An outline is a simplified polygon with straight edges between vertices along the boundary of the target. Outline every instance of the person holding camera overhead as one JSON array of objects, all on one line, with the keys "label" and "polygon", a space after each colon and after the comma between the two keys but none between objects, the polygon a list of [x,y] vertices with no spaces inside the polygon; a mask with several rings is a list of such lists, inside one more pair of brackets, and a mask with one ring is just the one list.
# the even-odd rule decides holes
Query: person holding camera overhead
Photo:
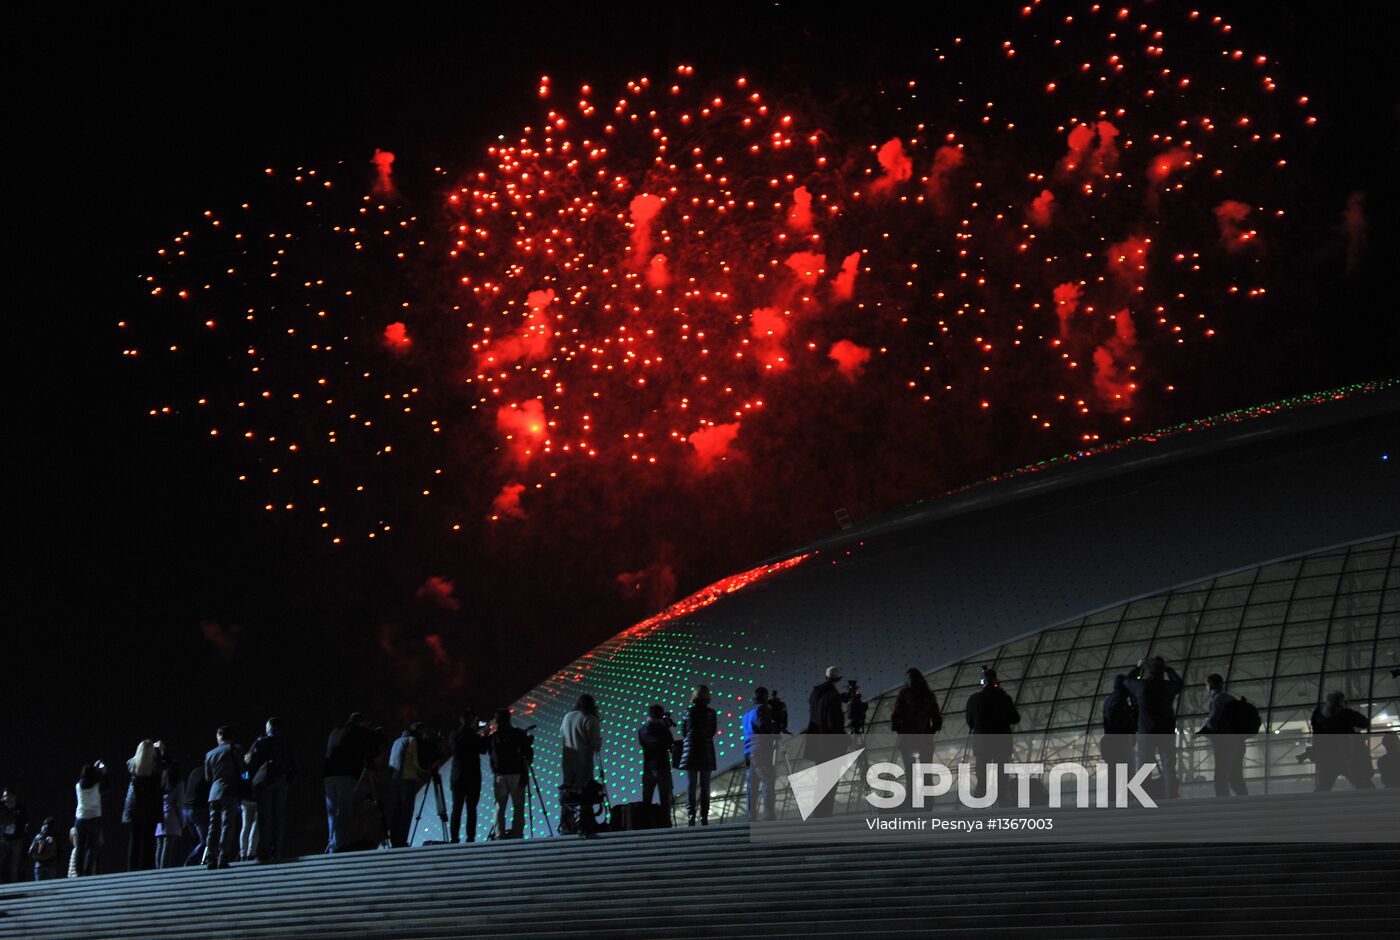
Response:
[{"label": "person holding camera overhead", "polygon": [[74,843],[77,875],[81,876],[97,874],[99,848],[102,842],[102,790],[107,778],[105,763],[99,760],[94,763],[84,765],[75,786],[77,800]]},{"label": "person holding camera overhead", "polygon": [[648,718],[638,729],[638,740],[642,750],[643,764],[643,802],[651,804],[653,792],[658,792],[660,806],[665,810],[668,826],[671,820],[671,812],[674,801],[672,789],[671,756],[674,736],[671,730],[675,723],[660,704],[654,704],[649,707]]},{"label": "person holding camera overhead", "polygon": [[688,794],[687,806],[689,827],[696,825],[698,803],[700,825],[708,826],[708,819],[711,775],[717,765],[714,737],[717,732],[717,713],[710,706],[711,696],[707,687],[702,685],[695,689],[687,715],[682,725],[683,746],[680,767],[687,772]]},{"label": "person holding camera overhead", "polygon": [[479,723],[473,710],[467,707],[463,713],[457,728],[452,732],[449,741],[452,763],[450,779],[451,803],[451,839],[454,844],[460,841],[463,805],[467,811],[466,841],[473,843],[477,826],[477,812],[482,782],[480,756],[487,752],[488,738],[480,732],[484,723]]},{"label": "person holding camera overhead", "polygon": [[324,786],[328,821],[328,834],[327,853],[341,852],[350,850],[353,824],[356,786],[362,775],[374,762],[384,741],[383,731],[369,724],[361,713],[353,712],[345,723],[334,728],[328,735],[324,766]]},{"label": "person holding camera overhead", "polygon": [[[493,776],[493,788],[496,805],[495,825],[492,831],[495,839],[519,839],[523,832],[523,807],[527,774],[533,757],[531,738],[524,730],[513,727],[510,709],[500,709],[496,715],[496,729],[487,740],[486,744]],[[505,821],[507,800],[512,808],[512,821],[508,830]],[[469,839],[473,831],[469,828]]]}]

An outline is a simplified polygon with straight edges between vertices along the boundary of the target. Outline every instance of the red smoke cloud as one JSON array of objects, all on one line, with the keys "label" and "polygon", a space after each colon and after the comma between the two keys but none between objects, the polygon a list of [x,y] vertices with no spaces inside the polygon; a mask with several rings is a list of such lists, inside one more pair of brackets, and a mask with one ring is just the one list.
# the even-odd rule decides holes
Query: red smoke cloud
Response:
[{"label": "red smoke cloud", "polygon": [[1105,343],[1096,348],[1093,355],[1095,388],[1102,402],[1110,409],[1116,411],[1126,411],[1131,405],[1131,397],[1137,387],[1131,376],[1136,368],[1137,341],[1135,327],[1129,310],[1124,308],[1115,315],[1115,332]]},{"label": "red smoke cloud", "polygon": [[814,252],[803,251],[794,253],[787,258],[786,265],[803,283],[807,288],[813,286],[825,270],[826,260],[822,254]]},{"label": "red smoke cloud", "polygon": [[883,171],[883,175],[872,184],[871,189],[872,194],[879,195],[887,194],[896,186],[909,180],[912,176],[913,170],[912,161],[905,152],[901,139],[895,136],[880,147],[877,153],[877,159]]},{"label": "red smoke cloud", "polygon": [[795,190],[793,196],[793,205],[789,212],[787,220],[789,227],[798,232],[805,232],[811,229],[813,222],[813,215],[811,207],[812,197],[807,187],[803,186]]},{"label": "red smoke cloud", "polygon": [[1154,159],[1148,171],[1149,178],[1156,182],[1164,181],[1180,169],[1190,166],[1194,158],[1194,154],[1185,148],[1177,147],[1164,152]]},{"label": "red smoke cloud", "polygon": [[1055,195],[1048,189],[1044,189],[1042,193],[1033,200],[1028,215],[1032,224],[1040,228],[1045,228],[1049,226],[1053,218]]},{"label": "red smoke cloud", "polygon": [[526,315],[524,323],[516,333],[492,342],[479,351],[477,357],[478,368],[511,364],[519,362],[536,362],[548,357],[551,352],[550,342],[553,337],[553,330],[546,311],[556,298],[553,289],[532,291],[527,297],[526,305],[530,312]]},{"label": "red smoke cloud", "polygon": [[1130,236],[1122,241],[1111,245],[1107,252],[1108,269],[1126,286],[1136,288],[1140,286],[1145,278],[1148,270],[1148,256],[1152,239],[1142,236]]},{"label": "red smoke cloud", "polygon": [[1071,318],[1078,309],[1082,292],[1080,285],[1072,283],[1063,283],[1055,287],[1053,293],[1056,314],[1059,322],[1059,331],[1061,339],[1068,338],[1070,331],[1069,327]]},{"label": "red smoke cloud", "polygon": [[425,636],[424,641],[435,665],[441,668],[449,667],[450,660],[441,635],[434,633]]},{"label": "red smoke cloud", "polygon": [[662,290],[671,283],[671,275],[667,266],[667,257],[663,254],[657,254],[651,260],[646,270],[645,279],[648,286],[655,290]]},{"label": "red smoke cloud", "polygon": [[440,609],[454,611],[460,609],[460,603],[455,596],[455,583],[449,579],[439,576],[429,576],[417,590],[416,597],[420,600],[428,603]]},{"label": "red smoke cloud", "polygon": [[849,300],[853,295],[861,257],[860,252],[852,252],[843,259],[840,271],[834,280],[832,287],[832,293],[835,300],[842,301]]},{"label": "red smoke cloud", "polygon": [[698,464],[703,469],[710,469],[715,462],[730,456],[733,452],[732,445],[739,432],[740,426],[736,421],[702,428],[689,436],[686,440],[694,448]]},{"label": "red smoke cloud", "polygon": [[754,337],[760,359],[768,369],[777,369],[786,368],[788,361],[785,339],[790,329],[790,321],[781,309],[771,307],[762,307],[753,311],[750,317],[750,333]]},{"label": "red smoke cloud", "polygon": [[1248,204],[1235,200],[1225,200],[1216,207],[1214,211],[1219,228],[1222,245],[1229,252],[1237,252],[1253,246],[1257,232],[1243,227],[1246,218],[1252,210]]},{"label": "red smoke cloud", "polygon": [[[1117,165],[1118,155],[1116,139],[1121,133],[1110,121],[1103,120],[1092,126],[1085,124],[1078,125],[1069,132],[1067,139],[1067,152],[1059,164],[1059,171],[1063,174],[1070,174],[1086,166],[1099,173],[1111,171]],[[1097,138],[1097,146],[1090,152]]]},{"label": "red smoke cloud", "polygon": [[376,149],[371,161],[376,166],[377,176],[373,189],[374,195],[395,196],[397,192],[392,177],[392,167],[396,156],[391,152]]},{"label": "red smoke cloud", "polygon": [[224,659],[231,659],[236,652],[241,642],[244,632],[242,627],[237,625],[226,626],[212,621],[202,621],[200,625],[201,634],[206,641],[212,645],[219,656]]},{"label": "red smoke cloud", "polygon": [[625,598],[632,599],[639,598],[643,600],[647,613],[652,613],[663,608],[674,598],[677,586],[677,577],[671,564],[663,560],[658,560],[645,568],[632,572],[625,572],[618,575],[615,582],[620,592]]},{"label": "red smoke cloud", "polygon": [[521,497],[526,488],[524,484],[516,482],[511,482],[504,485],[493,500],[491,508],[490,521],[497,521],[503,518],[525,519],[526,514],[521,504]]},{"label": "red smoke cloud", "polygon": [[652,226],[663,205],[661,198],[652,194],[644,193],[633,198],[628,206],[633,225],[631,240],[633,251],[633,266],[640,266],[651,254]]},{"label": "red smoke cloud", "polygon": [[865,365],[870,359],[872,354],[870,349],[859,345],[849,340],[840,340],[832,344],[829,353],[829,358],[835,362],[841,374],[852,381],[858,378]]},{"label": "red smoke cloud", "polygon": [[950,174],[963,163],[964,153],[960,148],[944,144],[935,152],[934,161],[927,180],[927,193],[936,208],[942,210],[945,206],[946,189]]},{"label": "red smoke cloud", "polygon": [[408,335],[406,325],[402,322],[394,322],[385,327],[383,337],[385,346],[395,352],[404,352],[411,346],[411,340]]},{"label": "red smoke cloud", "polygon": [[497,427],[512,445],[512,452],[519,461],[526,461],[533,455],[536,444],[546,436],[547,430],[543,402],[539,399],[530,399],[518,405],[504,405],[497,411]]}]

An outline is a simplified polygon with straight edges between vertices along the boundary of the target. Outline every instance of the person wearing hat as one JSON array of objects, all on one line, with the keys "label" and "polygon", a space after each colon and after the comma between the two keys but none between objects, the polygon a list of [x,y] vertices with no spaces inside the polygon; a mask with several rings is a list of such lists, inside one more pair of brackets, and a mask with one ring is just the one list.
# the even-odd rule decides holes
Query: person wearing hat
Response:
[{"label": "person wearing hat", "polygon": [[[809,722],[807,733],[810,737],[807,743],[806,756],[817,764],[838,757],[844,752],[845,717],[842,706],[848,695],[838,689],[837,684],[842,678],[842,670],[836,666],[829,666],[825,673],[825,680],[814,687],[809,696]],[[833,787],[817,806],[812,815],[817,816],[829,816],[833,814],[836,794]]]}]

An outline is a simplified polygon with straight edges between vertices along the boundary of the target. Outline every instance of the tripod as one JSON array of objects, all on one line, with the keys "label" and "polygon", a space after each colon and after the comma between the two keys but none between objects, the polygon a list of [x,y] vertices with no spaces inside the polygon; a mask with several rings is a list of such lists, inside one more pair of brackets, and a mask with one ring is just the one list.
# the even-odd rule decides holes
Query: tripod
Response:
[{"label": "tripod", "polygon": [[[444,761],[440,761],[429,771],[432,787],[433,795],[436,802],[437,814],[440,821],[443,844],[449,841],[448,827],[449,828],[447,807],[440,770]],[[413,825],[413,833],[417,833],[422,814],[427,802],[428,796],[425,788]],[[412,845],[412,833],[408,842]]]},{"label": "tripod", "polygon": [[[368,780],[368,790],[369,800],[379,817],[381,837],[378,848],[387,848],[392,847],[388,820],[382,803],[377,794],[375,779],[371,764],[367,763],[362,771],[360,780]],[[355,789],[358,789],[358,781]]]},{"label": "tripod", "polygon": [[[527,771],[546,823],[548,833],[551,837],[555,834],[545,801],[531,760],[527,767]],[[528,823],[527,829],[533,833],[533,819],[531,805],[527,792],[526,805]]]}]

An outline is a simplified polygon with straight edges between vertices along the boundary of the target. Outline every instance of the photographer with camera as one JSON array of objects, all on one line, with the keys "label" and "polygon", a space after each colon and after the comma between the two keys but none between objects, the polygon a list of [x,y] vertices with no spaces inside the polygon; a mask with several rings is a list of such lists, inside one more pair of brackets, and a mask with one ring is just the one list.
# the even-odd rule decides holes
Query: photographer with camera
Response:
[{"label": "photographer with camera", "polygon": [[[846,749],[844,704],[850,694],[839,691],[837,684],[842,678],[840,667],[832,666],[825,670],[825,680],[814,687],[809,695],[809,722],[806,730],[808,737],[803,755],[815,764],[838,757]],[[834,811],[837,789],[832,787],[811,814],[818,817],[830,817]]]},{"label": "photographer with camera", "polygon": [[1138,727],[1138,713],[1136,701],[1126,687],[1128,675],[1119,674],[1114,677],[1114,688],[1104,700],[1102,719],[1103,733],[1100,744],[1101,756],[1107,767],[1108,791],[1115,794],[1121,766],[1131,774],[1133,769],[1134,737]]},{"label": "photographer with camera", "polygon": [[420,761],[420,743],[423,738],[425,729],[422,722],[413,722],[404,730],[391,749],[389,761],[392,779],[393,807],[391,813],[390,836],[392,847],[403,847],[409,844],[413,810],[418,792],[426,775]]},{"label": "photographer with camera", "polygon": [[660,704],[654,704],[649,707],[648,718],[638,729],[638,740],[642,751],[643,765],[643,803],[651,804],[653,792],[658,792],[660,806],[665,810],[667,825],[671,823],[671,813],[674,802],[672,783],[671,762],[672,747],[675,739],[671,729],[676,723]]},{"label": "photographer with camera", "polygon": [[1133,696],[1138,706],[1138,724],[1135,752],[1136,766],[1140,767],[1155,760],[1161,773],[1164,799],[1175,799],[1178,795],[1176,727],[1176,701],[1185,686],[1181,678],[1159,655],[1138,661],[1136,675],[1126,680],[1125,687]]},{"label": "photographer with camera", "polygon": [[79,876],[97,874],[99,850],[103,842],[102,823],[102,792],[107,780],[106,768],[103,761],[99,760],[91,764],[85,764],[75,785],[76,801],[74,849],[76,854],[76,869]]},{"label": "photographer with camera", "polygon": [[328,822],[327,853],[348,851],[352,843],[352,832],[354,824],[355,790],[362,775],[371,770],[385,739],[383,730],[369,724],[361,713],[353,712],[345,723],[333,729],[328,738],[324,768],[324,781]]},{"label": "photographer with camera", "polygon": [[[591,695],[583,694],[578,698],[575,708],[566,715],[561,724],[562,758],[561,831],[575,831],[586,837],[592,836],[596,828],[592,797],[597,785],[594,780],[595,759],[601,751],[601,728],[595,702]],[[580,796],[580,802],[573,806],[562,798],[566,792]]]},{"label": "photographer with camera", "polygon": [[295,777],[296,763],[291,744],[283,733],[281,719],[273,716],[265,722],[265,734],[256,740],[244,758],[251,776],[251,791],[258,808],[257,814],[259,835],[256,853],[259,862],[274,861],[285,848],[287,802],[290,784]]},{"label": "photographer with camera", "polygon": [[466,840],[473,843],[476,831],[478,806],[482,782],[480,756],[488,751],[488,737],[481,732],[485,723],[478,721],[473,710],[466,708],[457,727],[450,736],[452,767],[450,778],[451,802],[451,840],[454,844],[460,841],[462,813],[465,804],[467,816]]},{"label": "photographer with camera", "polygon": [[[523,730],[513,726],[510,709],[500,709],[496,715],[496,729],[485,742],[493,776],[493,789],[496,806],[495,823],[491,834],[498,839],[520,839],[523,832],[523,806],[525,798],[526,778],[533,759],[533,737]],[[512,809],[511,827],[506,827],[506,805],[508,800]]]}]

